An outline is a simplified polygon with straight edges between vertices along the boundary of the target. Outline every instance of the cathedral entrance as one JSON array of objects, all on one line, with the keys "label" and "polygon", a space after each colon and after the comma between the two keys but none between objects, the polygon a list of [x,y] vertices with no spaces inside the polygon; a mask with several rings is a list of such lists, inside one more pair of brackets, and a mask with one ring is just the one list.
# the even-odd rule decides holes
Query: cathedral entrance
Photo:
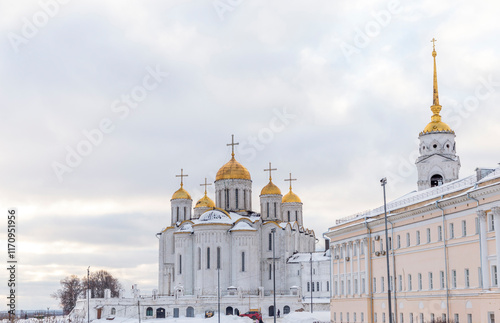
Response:
[{"label": "cathedral entrance", "polygon": [[269,316],[274,316],[274,307],[272,304],[269,308]]},{"label": "cathedral entrance", "polygon": [[283,311],[284,316],[285,314],[289,314],[290,312],[290,308],[287,304],[285,307],[284,305]]},{"label": "cathedral entrance", "polygon": [[173,316],[174,318],[178,318],[179,316],[179,308],[174,308],[173,311]]},{"label": "cathedral entrance", "polygon": [[186,317],[194,317],[194,308],[192,307],[187,307],[186,312]]},{"label": "cathedral entrance", "polygon": [[226,308],[226,315],[233,315],[233,308],[229,306],[229,307]]},{"label": "cathedral entrance", "polygon": [[239,316],[240,314],[239,310],[236,308],[234,310],[234,315],[235,315]]},{"label": "cathedral entrance", "polygon": [[163,308],[158,308],[156,311],[156,318],[165,318],[165,309]]}]

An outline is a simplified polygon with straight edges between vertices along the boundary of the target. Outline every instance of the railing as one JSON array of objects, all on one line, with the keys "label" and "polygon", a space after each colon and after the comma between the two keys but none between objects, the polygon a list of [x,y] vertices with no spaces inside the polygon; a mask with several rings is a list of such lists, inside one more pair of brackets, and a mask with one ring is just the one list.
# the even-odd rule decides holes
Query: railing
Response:
[{"label": "railing", "polygon": [[[431,188],[419,193],[412,193],[409,197],[400,199],[392,202],[387,203],[387,211],[389,211],[397,209],[433,198],[458,190],[474,185],[477,181],[476,175],[472,175],[459,181]],[[355,219],[373,216],[384,213],[384,207],[382,206],[374,209],[365,211],[336,220],[336,225],[349,222]],[[497,169],[487,176],[500,175],[500,170]]]}]

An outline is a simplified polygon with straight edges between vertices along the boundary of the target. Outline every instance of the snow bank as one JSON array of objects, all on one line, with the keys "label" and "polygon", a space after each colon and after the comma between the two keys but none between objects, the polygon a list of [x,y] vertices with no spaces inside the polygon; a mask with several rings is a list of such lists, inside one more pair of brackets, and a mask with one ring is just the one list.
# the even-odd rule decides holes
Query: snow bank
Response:
[{"label": "snow bank", "polygon": [[318,312],[312,312],[314,313],[306,312],[295,312],[288,314],[283,317],[282,323],[302,323],[325,322],[330,322],[330,312],[328,311],[320,311]]}]

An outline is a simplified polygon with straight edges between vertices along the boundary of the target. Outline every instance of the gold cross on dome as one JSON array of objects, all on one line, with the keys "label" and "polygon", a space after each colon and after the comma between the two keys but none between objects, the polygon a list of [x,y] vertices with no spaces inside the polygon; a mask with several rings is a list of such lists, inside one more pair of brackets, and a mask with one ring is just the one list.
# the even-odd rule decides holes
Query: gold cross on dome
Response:
[{"label": "gold cross on dome", "polygon": [[272,180],[271,173],[273,171],[278,169],[274,168],[271,168],[271,162],[269,162],[269,169],[264,169],[264,171],[269,171],[269,178],[270,182]]},{"label": "gold cross on dome", "polygon": [[284,181],[289,181],[290,183],[290,192],[292,189],[292,181],[296,181],[298,179],[292,179],[292,176],[290,172],[289,177],[289,179],[285,179]]},{"label": "gold cross on dome", "polygon": [[212,185],[211,183],[207,183],[207,178],[205,178],[205,182],[204,184],[200,184],[200,186],[205,186],[205,196],[207,193],[207,186]]},{"label": "gold cross on dome", "polygon": [[184,175],[183,173],[183,169],[181,169],[181,174],[179,175],[175,175],[176,177],[180,177],[181,179],[181,188],[183,185],[183,177],[188,177],[188,175]]},{"label": "gold cross on dome", "polygon": [[431,41],[433,44],[433,50],[435,50],[435,42],[437,41],[434,37]]},{"label": "gold cross on dome", "polygon": [[239,145],[239,143],[235,143],[234,140],[234,134],[232,134],[232,142],[231,144],[227,144],[227,146],[232,146],[232,157],[234,157],[234,147],[235,145]]}]

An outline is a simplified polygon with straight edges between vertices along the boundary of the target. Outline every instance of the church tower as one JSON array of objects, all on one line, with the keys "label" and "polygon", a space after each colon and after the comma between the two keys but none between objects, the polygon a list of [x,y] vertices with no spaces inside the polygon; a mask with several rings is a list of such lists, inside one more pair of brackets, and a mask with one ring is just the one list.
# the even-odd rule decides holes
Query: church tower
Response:
[{"label": "church tower", "polygon": [[460,159],[456,154],[455,137],[455,133],[446,123],[442,122],[439,113],[442,107],[439,102],[437,79],[436,62],[435,39],[433,39],[433,50],[432,55],[434,59],[433,94],[433,104],[431,107],[432,114],[431,121],[419,135],[420,144],[419,147],[420,156],[417,158],[416,163],[418,174],[418,190],[423,190],[450,182],[458,179],[460,166]]},{"label": "church tower", "polygon": [[183,177],[189,176],[183,174],[183,169],[181,169],[181,174],[175,176],[181,178],[181,182],[180,187],[173,195],[171,199],[171,221],[172,225],[178,222],[182,222],[182,221],[191,219],[192,202],[193,202],[191,197],[189,193],[183,188]]},{"label": "church tower", "polygon": [[269,171],[269,182],[262,190],[260,195],[261,213],[261,217],[263,220],[282,221],[281,213],[281,209],[282,195],[280,190],[272,181],[271,171],[278,170],[275,168],[271,168],[271,163],[269,163],[269,169],[265,169],[264,171]]},{"label": "church tower", "polygon": [[252,208],[251,203],[252,183],[249,171],[235,159],[234,146],[240,143],[234,143],[234,135],[232,135],[232,143],[227,145],[232,147],[232,157],[230,161],[220,168],[216,175],[215,185],[216,201],[216,206],[227,211],[234,211],[251,210]]},{"label": "church tower", "polygon": [[289,179],[284,180],[290,182],[290,190],[282,199],[282,215],[283,221],[288,222],[297,222],[299,226],[303,225],[302,207],[302,203],[300,199],[292,190],[292,181],[297,180],[292,178],[291,172]]},{"label": "church tower", "polygon": [[204,184],[200,184],[200,186],[205,186],[205,190],[204,195],[196,204],[194,208],[194,212],[193,219],[197,219],[205,212],[211,209],[215,208],[215,204],[207,195],[207,186],[212,185],[209,183],[207,183],[207,178],[205,178],[205,182]]}]

